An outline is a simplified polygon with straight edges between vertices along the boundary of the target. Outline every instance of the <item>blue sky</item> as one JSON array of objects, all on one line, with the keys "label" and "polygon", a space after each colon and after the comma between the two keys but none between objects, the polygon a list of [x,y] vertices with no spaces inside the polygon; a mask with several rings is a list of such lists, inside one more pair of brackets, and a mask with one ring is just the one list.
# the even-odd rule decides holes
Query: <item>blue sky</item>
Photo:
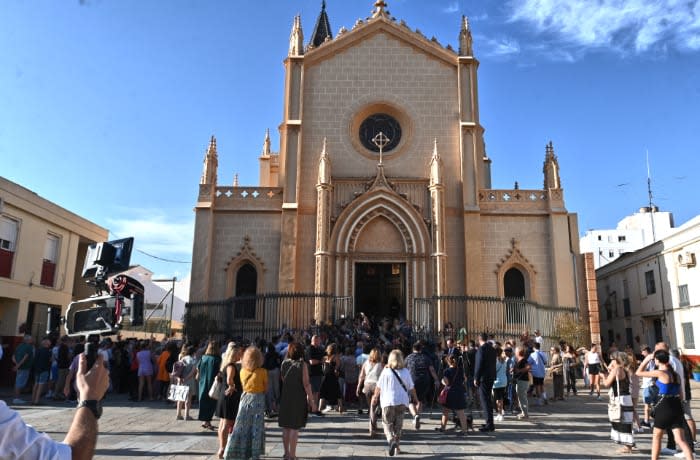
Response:
[{"label": "blue sky", "polygon": [[[230,185],[236,172],[242,185],[257,185],[259,156],[266,128],[271,128],[273,150],[278,150],[277,128],[282,116],[283,68],[293,16],[300,12],[306,39],[310,38],[320,7],[321,0],[206,0],[63,0],[3,0],[0,11],[0,174],[111,231],[111,238],[135,236],[137,251],[131,259],[163,276],[185,276],[190,264],[160,261],[143,253],[174,261],[191,261],[193,213],[205,149],[213,133],[219,142],[219,185]],[[461,14],[469,16],[479,68],[480,114],[492,167],[493,188],[511,188],[516,180],[522,188],[541,188],[545,144],[551,140],[558,156],[567,209],[578,214],[581,233],[593,228],[614,228],[618,220],[647,204],[645,157],[649,153],[655,204],[674,213],[677,226],[699,213],[694,184],[700,165],[700,4],[697,0],[583,0],[451,1],[387,0],[392,15],[425,34],[457,49]],[[374,0],[327,0],[327,10],[333,32],[369,15]]]}]

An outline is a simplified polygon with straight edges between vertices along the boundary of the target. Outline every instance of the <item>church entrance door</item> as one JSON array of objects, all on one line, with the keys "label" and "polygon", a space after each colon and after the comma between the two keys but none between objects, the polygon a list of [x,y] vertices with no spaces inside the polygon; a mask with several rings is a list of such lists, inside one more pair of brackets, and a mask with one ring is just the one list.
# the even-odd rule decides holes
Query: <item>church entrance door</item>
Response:
[{"label": "church entrance door", "polygon": [[394,319],[406,315],[406,263],[355,263],[355,311],[364,313],[371,318],[378,320],[386,317]]}]

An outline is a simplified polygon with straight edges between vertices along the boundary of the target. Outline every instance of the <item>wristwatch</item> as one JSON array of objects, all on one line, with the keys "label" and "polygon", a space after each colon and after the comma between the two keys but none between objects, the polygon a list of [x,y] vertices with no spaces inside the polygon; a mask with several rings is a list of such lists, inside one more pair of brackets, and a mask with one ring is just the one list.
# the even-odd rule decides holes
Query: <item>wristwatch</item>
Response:
[{"label": "wristwatch", "polygon": [[78,402],[77,408],[87,407],[93,414],[96,419],[100,418],[103,412],[103,409],[100,401],[96,400],[83,400]]}]

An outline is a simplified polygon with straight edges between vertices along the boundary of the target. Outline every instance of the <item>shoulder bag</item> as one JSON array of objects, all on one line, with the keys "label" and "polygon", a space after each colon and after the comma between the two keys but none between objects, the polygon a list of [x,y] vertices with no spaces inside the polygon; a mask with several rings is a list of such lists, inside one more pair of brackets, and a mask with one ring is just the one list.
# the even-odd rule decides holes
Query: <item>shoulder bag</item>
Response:
[{"label": "shoulder bag", "polygon": [[617,397],[613,392],[613,388],[610,388],[609,392],[608,413],[608,417],[610,422],[617,423],[621,422],[622,418],[622,411],[619,380],[616,374]]},{"label": "shoulder bag", "polygon": [[222,378],[220,373],[218,373],[214,380],[214,381],[208,393],[208,395],[211,399],[218,400],[222,392],[223,386]]},{"label": "shoulder bag", "polygon": [[394,368],[390,368],[390,369],[394,375],[395,375],[403,389],[408,393],[409,393],[408,389],[407,388],[402,380]]},{"label": "shoulder bag", "polygon": [[445,406],[447,403],[448,395],[450,388],[450,386],[445,386],[441,391],[438,397],[438,403],[441,405]]}]

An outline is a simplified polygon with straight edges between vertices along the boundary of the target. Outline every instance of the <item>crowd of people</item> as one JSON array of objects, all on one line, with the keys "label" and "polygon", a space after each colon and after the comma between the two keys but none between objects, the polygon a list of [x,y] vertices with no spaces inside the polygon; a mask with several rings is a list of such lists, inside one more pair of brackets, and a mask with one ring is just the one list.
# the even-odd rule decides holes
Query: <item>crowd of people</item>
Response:
[{"label": "crowd of people", "polygon": [[[379,420],[390,457],[400,453],[404,415],[408,410],[414,430],[420,429],[422,413],[426,407],[440,406],[442,414],[437,431],[466,437],[480,411],[483,423],[478,429],[484,432],[493,432],[508,415],[527,423],[531,404],[543,405],[577,396],[584,386],[592,397],[601,398],[601,388],[608,388],[622,407],[622,416],[610,423],[611,440],[620,445],[619,454],[633,452],[636,433],[653,427],[652,459],[671,452],[690,460],[695,446],[695,425],[690,410],[689,369],[660,342],[653,351],[646,347],[638,357],[630,347],[623,351],[611,344],[604,354],[596,344],[583,348],[561,341],[544,350],[545,339],[536,331],[500,341],[492,335],[481,334],[473,341],[463,334],[443,337],[441,341],[421,340],[407,323],[385,320],[376,324],[361,313],[354,321],[346,320],[334,325],[313,324],[302,330],[283,329],[271,339],[241,337],[194,342],[102,339],[99,343],[100,360],[109,370],[111,392],[129,393],[131,401],[160,400],[173,404],[175,420],[194,420],[189,411],[197,404],[197,417],[202,429],[217,431],[219,459],[257,459],[265,453],[265,422],[276,422],[282,430],[285,460],[295,459],[299,434],[310,417],[322,417],[332,411],[366,413],[368,436],[377,436]],[[14,404],[26,404],[20,395],[33,371],[32,404],[40,404],[42,397],[71,400],[78,399],[80,357],[85,344],[67,337],[52,341],[45,337],[36,348],[27,335],[12,357],[17,369]],[[186,386],[185,397],[175,402],[167,402],[170,385]],[[552,392],[549,396],[543,383],[550,377]],[[664,432],[669,436],[666,448],[660,448]],[[219,419],[218,429],[212,423],[215,416]]]}]

